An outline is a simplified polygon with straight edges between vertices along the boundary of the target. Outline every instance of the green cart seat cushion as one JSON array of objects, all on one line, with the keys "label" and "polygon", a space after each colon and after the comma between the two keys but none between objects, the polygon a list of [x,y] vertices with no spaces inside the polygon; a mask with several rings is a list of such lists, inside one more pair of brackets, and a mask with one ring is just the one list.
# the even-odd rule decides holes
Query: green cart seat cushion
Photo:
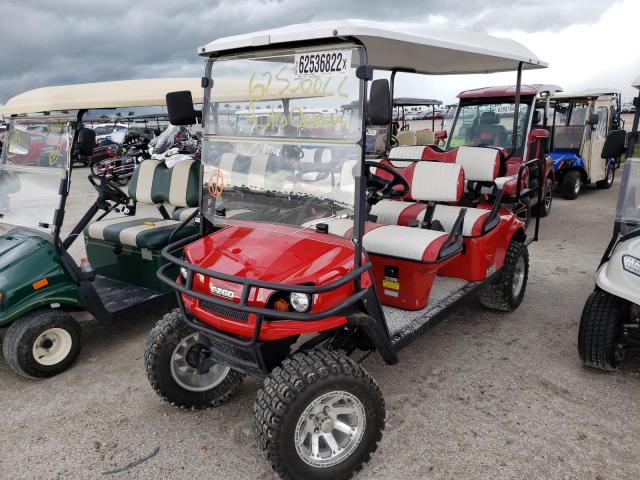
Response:
[{"label": "green cart seat cushion", "polygon": [[[135,247],[142,249],[159,250],[166,246],[172,233],[180,223],[178,221],[159,218],[138,218],[127,216],[97,221],[88,226],[85,230],[85,234],[88,238],[107,241]],[[186,225],[173,237],[172,241],[176,241],[197,233],[198,229],[196,225]]]},{"label": "green cart seat cushion", "polygon": [[196,207],[199,203],[199,189],[200,177],[199,173],[200,165],[198,161],[192,160],[181,161],[171,168],[167,167],[163,161],[153,160],[144,160],[136,169],[129,184],[128,193],[131,198],[143,203],[154,204],[168,203],[175,207]]}]

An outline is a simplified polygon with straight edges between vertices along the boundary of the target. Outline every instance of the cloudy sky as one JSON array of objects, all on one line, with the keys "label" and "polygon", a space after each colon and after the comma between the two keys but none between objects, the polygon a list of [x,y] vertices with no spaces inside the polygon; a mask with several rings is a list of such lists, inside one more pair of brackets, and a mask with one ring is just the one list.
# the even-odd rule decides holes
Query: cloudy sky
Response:
[{"label": "cloudy sky", "polygon": [[[567,90],[607,86],[623,90],[625,99],[632,96],[630,81],[640,74],[640,52],[634,19],[640,18],[640,0],[459,0],[452,2],[437,0],[406,0],[402,1],[374,0],[347,1],[341,0],[103,0],[99,2],[82,0],[0,0],[0,21],[2,36],[0,55],[0,104],[19,92],[42,86],[121,79],[201,75],[203,71],[202,61],[196,54],[196,48],[218,37],[307,21],[349,18],[416,22],[427,27],[485,32],[518,40],[551,65],[549,69],[525,73],[522,81],[560,84]],[[419,81],[400,82],[398,94],[440,98],[450,103],[461,89],[515,82],[515,73],[451,78],[433,77]]]}]

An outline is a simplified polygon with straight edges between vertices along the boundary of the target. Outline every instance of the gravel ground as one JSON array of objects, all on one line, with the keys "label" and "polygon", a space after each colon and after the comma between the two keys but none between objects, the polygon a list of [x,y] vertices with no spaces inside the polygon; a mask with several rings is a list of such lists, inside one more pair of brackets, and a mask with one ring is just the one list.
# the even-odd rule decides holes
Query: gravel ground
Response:
[{"label": "gravel ground", "polygon": [[[380,385],[387,403],[387,427],[377,453],[358,478],[501,478],[640,479],[640,423],[635,416],[640,400],[640,362],[631,359],[620,372],[607,374],[581,367],[576,344],[580,312],[594,282],[594,271],[610,235],[619,178],[609,192],[587,188],[577,201],[555,200],[551,216],[542,222],[541,241],[530,247],[531,267],[526,297],[518,310],[511,314],[493,314],[472,301],[400,353],[400,365],[386,367],[376,354],[363,363]],[[4,362],[0,362],[0,411],[0,476],[4,478],[226,478],[273,479],[273,474],[255,445],[251,409],[257,382],[247,379],[237,395],[220,408],[202,412],[181,411],[161,402],[149,386],[143,368],[144,340],[157,318],[135,319],[106,329],[87,318],[84,348],[77,363],[68,371],[47,381],[31,381],[15,376]]]}]

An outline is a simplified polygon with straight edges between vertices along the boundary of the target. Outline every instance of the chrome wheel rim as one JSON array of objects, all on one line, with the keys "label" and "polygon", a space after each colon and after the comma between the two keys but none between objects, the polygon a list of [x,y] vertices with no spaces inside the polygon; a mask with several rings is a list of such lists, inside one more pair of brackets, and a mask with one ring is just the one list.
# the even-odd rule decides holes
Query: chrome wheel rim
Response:
[{"label": "chrome wheel rim", "polygon": [[607,183],[609,184],[613,183],[614,172],[613,168],[609,167],[608,169],[607,176]]},{"label": "chrome wheel rim", "polygon": [[576,195],[580,192],[581,186],[581,181],[579,177],[577,177],[575,181],[574,188],[574,192]]},{"label": "chrome wheel rim", "polygon": [[520,256],[517,261],[514,269],[512,287],[512,294],[513,298],[517,298],[521,292],[524,284],[525,276],[525,261],[523,256]]},{"label": "chrome wheel rim", "polygon": [[73,346],[73,340],[71,335],[67,330],[58,327],[48,329],[41,333],[36,339],[32,348],[32,353],[36,362],[44,366],[50,366],[58,364],[68,356]]},{"label": "chrome wheel rim", "polygon": [[170,361],[170,368],[172,377],[179,386],[186,390],[194,392],[201,392],[210,390],[220,384],[228,375],[230,368],[217,364],[212,365],[207,372],[202,373],[198,373],[196,363],[202,349],[208,348],[206,338],[199,333],[194,333],[184,338],[173,350]]},{"label": "chrome wheel rim", "polygon": [[361,401],[351,393],[343,391],[332,391],[314,399],[307,407],[297,421],[294,439],[296,450],[301,459],[307,464],[317,468],[327,468],[342,462],[350,456],[362,441],[366,425],[365,411]]}]

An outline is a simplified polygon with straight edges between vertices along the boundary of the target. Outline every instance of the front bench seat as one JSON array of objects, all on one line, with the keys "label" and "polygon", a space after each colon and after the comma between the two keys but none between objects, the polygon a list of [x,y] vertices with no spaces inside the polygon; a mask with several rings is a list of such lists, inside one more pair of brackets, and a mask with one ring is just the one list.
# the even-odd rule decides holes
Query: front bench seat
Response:
[{"label": "front bench seat", "polygon": [[[145,160],[136,168],[129,185],[129,196],[137,202],[157,205],[167,203],[177,208],[196,207],[199,203],[199,162],[195,160],[188,160],[177,163],[174,167],[168,168],[162,160]],[[131,215],[100,220],[92,223],[85,230],[86,238],[100,240],[142,249],[159,250],[166,246],[173,232],[180,222],[176,220],[159,217],[151,217],[139,218]],[[176,241],[197,233],[197,225],[186,225],[172,238]]]},{"label": "front bench seat", "polygon": [[[449,237],[449,233],[395,225],[383,225],[371,222],[366,222],[363,238],[363,246],[368,253],[403,259],[429,263],[436,262],[460,250],[456,244],[449,249],[443,248]],[[354,219],[326,218],[308,222],[303,225],[304,228],[313,228],[318,224],[327,224],[329,234],[350,238],[353,233]]]}]

